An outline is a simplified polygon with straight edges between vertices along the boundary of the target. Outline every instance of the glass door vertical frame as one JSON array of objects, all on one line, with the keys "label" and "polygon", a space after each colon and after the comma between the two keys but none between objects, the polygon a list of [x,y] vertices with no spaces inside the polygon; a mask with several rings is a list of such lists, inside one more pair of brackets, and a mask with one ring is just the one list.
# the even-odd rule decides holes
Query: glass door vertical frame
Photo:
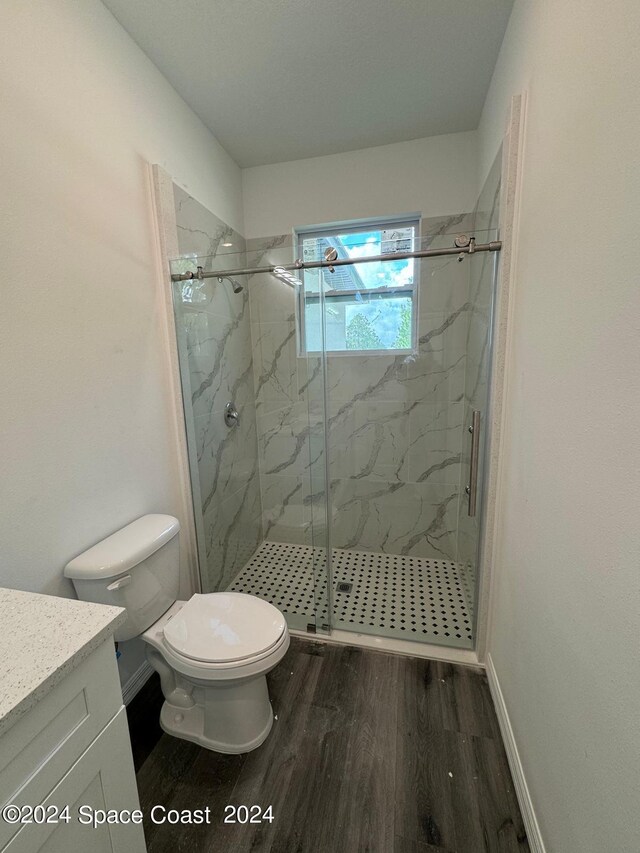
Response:
[{"label": "glass door vertical frame", "polygon": [[306,360],[308,381],[307,394],[308,422],[310,431],[308,476],[309,486],[311,565],[313,575],[313,601],[314,623],[308,628],[318,633],[329,633],[331,629],[331,540],[330,521],[328,439],[326,345],[326,332],[322,280],[322,270],[315,270],[310,273],[302,272],[298,304],[298,322],[306,312],[307,289],[315,295],[313,279],[317,276],[318,288],[320,294],[317,335],[320,339],[321,349],[312,353],[298,350],[298,358]]},{"label": "glass door vertical frame", "polygon": [[[486,365],[488,381],[486,398],[484,404],[481,423],[482,435],[480,454],[482,459],[482,476],[479,484],[478,519],[478,535],[475,552],[476,568],[474,590],[474,602],[472,626],[473,642],[473,648],[477,649],[477,628],[479,616],[479,607],[483,567],[481,557],[484,551],[485,526],[488,474],[488,466],[490,446],[489,413],[492,408],[492,399],[493,389],[492,385],[494,350],[493,345],[495,334],[497,289],[499,266],[499,253],[495,253],[493,259],[491,298],[489,313],[490,321],[488,326],[487,351],[489,355]],[[500,235],[498,231],[495,239],[500,240]]]},{"label": "glass door vertical frame", "polygon": [[329,425],[329,396],[328,391],[326,317],[324,288],[320,286],[320,295],[321,336],[322,344],[321,363],[324,423],[323,427],[325,495],[324,510],[326,520],[325,531],[325,566],[327,614],[326,627],[322,626],[323,632],[330,633],[332,628],[333,604],[332,561],[332,512],[330,466]]}]

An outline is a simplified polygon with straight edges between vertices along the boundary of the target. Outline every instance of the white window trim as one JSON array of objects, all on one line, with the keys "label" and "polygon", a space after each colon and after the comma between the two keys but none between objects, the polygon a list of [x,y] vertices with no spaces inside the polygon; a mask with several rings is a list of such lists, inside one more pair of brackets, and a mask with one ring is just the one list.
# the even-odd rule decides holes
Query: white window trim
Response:
[{"label": "white window trim", "polygon": [[[417,213],[398,217],[380,218],[325,225],[316,227],[298,228],[294,230],[297,257],[302,257],[302,247],[304,239],[311,237],[318,238],[329,235],[363,233],[373,230],[384,230],[397,226],[413,226],[415,230],[414,242],[418,245],[421,238],[421,217]],[[412,347],[400,349],[327,350],[325,355],[338,357],[369,356],[381,355],[394,356],[417,354],[418,346],[418,327],[420,280],[420,266],[417,260],[414,264],[414,278],[411,286],[399,288],[395,290],[386,287],[378,289],[367,289],[367,294],[383,294],[390,297],[410,294],[412,299],[412,327],[411,331]],[[306,350],[306,337],[303,287],[298,287],[296,304],[297,353],[300,358],[319,355],[321,350]],[[324,291],[324,300],[352,296],[361,291],[352,290]]]}]

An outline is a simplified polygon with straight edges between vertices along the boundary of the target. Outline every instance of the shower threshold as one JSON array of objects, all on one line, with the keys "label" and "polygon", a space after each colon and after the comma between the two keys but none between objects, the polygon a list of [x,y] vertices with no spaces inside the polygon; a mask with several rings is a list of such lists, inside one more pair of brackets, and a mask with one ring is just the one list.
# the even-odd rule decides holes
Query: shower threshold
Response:
[{"label": "shower threshold", "polygon": [[[355,634],[390,640],[467,649],[473,649],[473,580],[462,565],[446,559],[421,558],[367,551],[333,549],[332,608],[331,627],[334,641],[344,642]],[[314,563],[318,579],[322,579],[322,553],[319,549],[300,545],[267,541],[262,543],[252,558],[229,586],[230,591],[250,593],[268,601],[283,611],[293,629],[309,623],[327,623],[328,609],[324,584],[314,584]]]}]

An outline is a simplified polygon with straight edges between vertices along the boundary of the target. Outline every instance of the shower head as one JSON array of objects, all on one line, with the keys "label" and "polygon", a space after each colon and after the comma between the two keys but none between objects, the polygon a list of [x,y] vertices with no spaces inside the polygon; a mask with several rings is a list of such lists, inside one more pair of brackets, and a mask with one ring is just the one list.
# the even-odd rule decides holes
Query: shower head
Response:
[{"label": "shower head", "polygon": [[243,291],[243,285],[239,283],[236,279],[233,279],[229,276],[218,276],[218,282],[221,283],[226,279],[230,282],[234,293],[238,294]]}]

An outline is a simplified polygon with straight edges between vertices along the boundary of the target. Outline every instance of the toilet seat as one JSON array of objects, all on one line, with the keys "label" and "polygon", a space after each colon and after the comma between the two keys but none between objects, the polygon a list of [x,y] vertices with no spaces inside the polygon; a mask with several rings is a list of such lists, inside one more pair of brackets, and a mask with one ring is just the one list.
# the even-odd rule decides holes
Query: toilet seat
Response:
[{"label": "toilet seat", "polygon": [[163,628],[163,638],[166,646],[178,657],[191,663],[217,667],[221,666],[238,665],[265,657],[279,644],[286,630],[286,622],[281,612],[265,600],[247,594],[230,592],[224,593],[196,594],[167,621]]},{"label": "toilet seat", "polygon": [[279,640],[273,645],[256,653],[251,657],[219,663],[208,662],[189,658],[175,651],[169,644],[164,634],[165,627],[189,602],[178,600],[148,629],[141,636],[144,641],[157,650],[171,668],[182,675],[204,682],[214,682],[223,683],[250,678],[262,672],[268,671],[280,661],[289,647],[289,633],[286,626]]},{"label": "toilet seat", "polygon": [[159,651],[165,660],[175,671],[191,678],[198,679],[204,682],[229,682],[250,677],[270,669],[283,657],[289,647],[290,638],[286,631],[276,646],[252,658],[221,664],[207,663],[186,658],[173,651],[161,636],[154,643],[145,633],[144,638]]}]

